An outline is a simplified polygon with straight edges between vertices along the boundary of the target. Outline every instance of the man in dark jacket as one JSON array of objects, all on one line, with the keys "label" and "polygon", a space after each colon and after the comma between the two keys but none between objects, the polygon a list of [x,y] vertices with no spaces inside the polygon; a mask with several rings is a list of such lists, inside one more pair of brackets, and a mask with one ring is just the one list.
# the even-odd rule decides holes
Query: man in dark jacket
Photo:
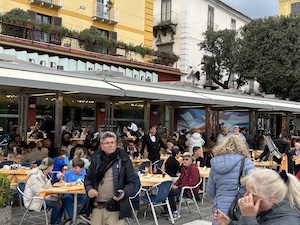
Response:
[{"label": "man in dark jacket", "polygon": [[84,183],[86,191],[91,200],[89,205],[89,209],[93,209],[90,223],[93,225],[99,224],[116,225],[124,225],[125,223],[124,217],[130,217],[131,211],[128,198],[134,188],[134,171],[131,160],[124,150],[117,148],[116,141],[116,135],[112,132],[109,131],[104,133],[101,138],[101,152],[95,156],[86,175]]},{"label": "man in dark jacket", "polygon": [[150,127],[149,134],[145,135],[143,139],[141,151],[141,155],[143,155],[145,146],[147,145],[148,157],[152,162],[152,163],[160,159],[160,148],[162,148],[166,149],[166,147],[160,136],[157,133],[157,127],[153,125],[151,126]]}]

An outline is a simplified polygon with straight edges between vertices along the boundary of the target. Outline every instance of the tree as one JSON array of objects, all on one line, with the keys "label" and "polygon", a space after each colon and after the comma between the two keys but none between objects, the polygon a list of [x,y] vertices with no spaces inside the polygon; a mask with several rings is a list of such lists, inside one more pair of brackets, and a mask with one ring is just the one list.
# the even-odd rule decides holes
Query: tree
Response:
[{"label": "tree", "polygon": [[273,94],[283,99],[290,98],[296,100],[300,100],[299,90],[300,66],[300,17],[284,16],[278,17],[271,17],[253,20],[242,28],[240,40],[238,40],[239,46],[236,57],[236,65],[235,72],[242,74],[248,79],[254,79],[259,82],[261,90],[262,91],[268,94]]},{"label": "tree", "polygon": [[207,80],[210,80],[225,89],[229,89],[229,83],[230,79],[236,82],[238,88],[243,85],[247,82],[243,77],[238,76],[234,74],[235,62],[234,58],[234,54],[237,48],[236,35],[237,35],[236,31],[232,30],[225,29],[225,30],[216,31],[208,30],[205,34],[205,40],[198,45],[200,45],[200,49],[205,51],[201,64],[202,64],[203,74],[206,75]]}]

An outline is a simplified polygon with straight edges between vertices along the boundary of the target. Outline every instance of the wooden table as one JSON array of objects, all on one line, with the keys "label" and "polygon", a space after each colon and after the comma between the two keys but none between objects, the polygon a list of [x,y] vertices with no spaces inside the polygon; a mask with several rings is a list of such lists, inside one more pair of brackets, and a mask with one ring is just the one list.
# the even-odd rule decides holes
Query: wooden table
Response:
[{"label": "wooden table", "polygon": [[144,186],[153,186],[164,181],[168,180],[172,180],[172,178],[170,176],[166,174],[163,178],[161,174],[154,175],[152,174],[151,173],[150,178],[146,178],[145,179],[144,174],[140,174],[140,181],[143,187]]},{"label": "wooden table", "polygon": [[75,225],[77,224],[77,210],[78,204],[77,202],[78,198],[78,194],[86,194],[86,192],[84,186],[85,185],[79,185],[73,186],[67,187],[69,186],[59,187],[58,185],[54,185],[45,191],[40,193],[40,197],[44,197],[51,194],[74,194],[73,213],[72,224]]},{"label": "wooden table", "polygon": [[84,145],[83,144],[85,140],[85,138],[71,138],[70,141],[71,141],[75,140],[77,143],[78,144]]},{"label": "wooden table", "polygon": [[253,165],[257,167],[267,167],[278,166],[278,165],[275,161],[271,162],[273,161],[264,161],[256,162],[258,161],[253,161]]},{"label": "wooden table", "polygon": [[17,183],[20,182],[27,182],[28,178],[28,175],[30,171],[30,169],[24,169],[12,170],[8,170],[0,169],[0,173],[3,174],[7,174],[9,175],[8,178],[11,184],[11,188],[16,189]]},{"label": "wooden table", "polygon": [[149,159],[147,158],[144,158],[140,159],[134,159],[130,160],[132,161],[132,164],[134,168],[138,168],[140,163],[147,161],[149,161]]}]

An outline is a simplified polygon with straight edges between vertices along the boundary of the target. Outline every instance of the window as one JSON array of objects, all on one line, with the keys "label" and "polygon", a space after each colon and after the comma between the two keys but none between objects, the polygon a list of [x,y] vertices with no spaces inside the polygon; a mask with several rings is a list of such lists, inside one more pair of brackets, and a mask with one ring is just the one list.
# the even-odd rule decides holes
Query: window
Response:
[{"label": "window", "polygon": [[231,28],[232,30],[236,30],[236,20],[232,18],[231,19]]},{"label": "window", "polygon": [[[45,15],[36,13],[35,18],[36,23],[39,24],[50,24],[51,26],[51,18],[53,17]],[[35,40],[38,41],[44,42],[48,43],[49,41],[49,34],[45,33],[46,32],[41,32],[37,31],[35,35]]]},{"label": "window", "polygon": [[292,3],[291,6],[291,15],[300,15],[300,2],[296,2],[298,3]]},{"label": "window", "polygon": [[207,29],[210,30],[214,30],[214,8],[212,6],[208,6],[208,14]]},{"label": "window", "polygon": [[167,22],[171,22],[171,0],[162,0],[161,5],[162,3],[161,8],[161,21],[162,23]]}]

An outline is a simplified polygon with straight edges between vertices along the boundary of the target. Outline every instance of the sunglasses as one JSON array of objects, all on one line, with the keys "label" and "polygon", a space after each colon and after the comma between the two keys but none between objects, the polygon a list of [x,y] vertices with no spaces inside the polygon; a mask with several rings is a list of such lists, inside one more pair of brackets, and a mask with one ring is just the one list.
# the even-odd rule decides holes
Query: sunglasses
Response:
[{"label": "sunglasses", "polygon": [[183,161],[188,161],[190,159],[188,158],[183,158]]}]

